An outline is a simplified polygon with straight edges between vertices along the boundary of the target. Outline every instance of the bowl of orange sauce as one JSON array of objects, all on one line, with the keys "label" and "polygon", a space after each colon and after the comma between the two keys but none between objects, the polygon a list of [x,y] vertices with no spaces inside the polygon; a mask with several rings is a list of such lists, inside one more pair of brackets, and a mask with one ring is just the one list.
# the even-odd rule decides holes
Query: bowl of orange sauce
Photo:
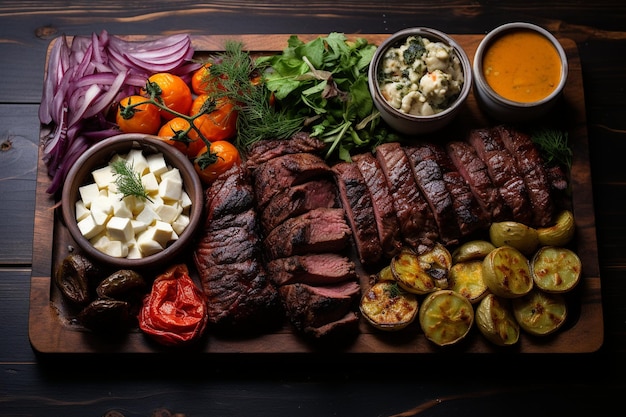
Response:
[{"label": "bowl of orange sauce", "polygon": [[473,66],[474,93],[481,107],[493,118],[506,122],[522,122],[536,119],[543,116],[552,109],[559,99],[567,81],[568,67],[567,57],[560,43],[550,32],[539,26],[523,22],[515,22],[500,26],[488,33],[478,46],[474,59]]}]

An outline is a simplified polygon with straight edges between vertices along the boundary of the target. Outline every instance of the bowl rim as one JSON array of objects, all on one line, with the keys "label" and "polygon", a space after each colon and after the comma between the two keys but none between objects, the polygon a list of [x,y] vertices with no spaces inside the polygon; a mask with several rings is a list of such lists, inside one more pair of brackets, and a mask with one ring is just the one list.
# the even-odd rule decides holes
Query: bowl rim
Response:
[{"label": "bowl rim", "polygon": [[[133,269],[142,269],[156,267],[174,258],[190,243],[202,217],[203,207],[203,186],[191,163],[184,154],[154,135],[131,133],[123,133],[106,138],[94,144],[83,153],[71,167],[64,182],[61,199],[61,209],[64,223],[74,241],[85,253],[90,258],[106,266]],[[77,191],[79,186],[85,183],[83,178],[79,183],[72,183],[81,168],[88,160],[109,148],[113,148],[111,152],[118,152],[118,149],[132,148],[151,149],[162,153],[169,164],[180,168],[187,194],[195,189],[192,199],[192,206],[189,214],[190,222],[176,241],[161,251],[145,257],[136,259],[113,257],[97,249],[83,236],[78,227],[75,217],[75,201],[65,205],[71,198],[73,188]]]},{"label": "bowl rim", "polygon": [[[493,101],[512,109],[536,108],[551,102],[561,94],[567,82],[569,68],[567,56],[562,46],[556,37],[546,29],[535,24],[519,21],[521,22],[512,22],[501,25],[488,32],[478,45],[474,57],[472,69],[475,87],[488,97]],[[527,30],[536,32],[544,36],[556,49],[561,62],[561,75],[559,83],[553,92],[540,100],[530,102],[521,102],[512,100],[502,96],[493,90],[483,76],[483,57],[485,52],[494,40],[507,33],[515,30]]]},{"label": "bowl rim", "polygon": [[[448,117],[451,113],[455,113],[458,109],[466,100],[471,90],[473,77],[471,64],[467,54],[460,44],[455,41],[451,36],[439,30],[427,27],[416,27],[406,28],[392,34],[379,45],[372,59],[368,72],[368,79],[374,100],[387,109],[393,117],[413,122],[420,121],[424,121],[435,122]],[[400,40],[415,35],[420,35],[432,41],[442,41],[452,48],[460,60],[463,71],[463,86],[458,96],[448,108],[440,112],[430,115],[415,115],[404,113],[390,105],[382,95],[378,81],[378,70],[380,62],[387,49]]]}]

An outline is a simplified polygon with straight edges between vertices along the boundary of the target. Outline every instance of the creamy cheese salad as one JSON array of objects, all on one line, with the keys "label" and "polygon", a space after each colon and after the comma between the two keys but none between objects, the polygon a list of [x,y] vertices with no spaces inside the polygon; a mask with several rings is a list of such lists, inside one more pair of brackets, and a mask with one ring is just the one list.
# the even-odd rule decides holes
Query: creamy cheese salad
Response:
[{"label": "creamy cheese salad", "polygon": [[378,80],[382,95],[391,106],[406,114],[425,116],[435,114],[444,110],[458,97],[464,82],[464,77],[461,63],[459,58],[451,47],[441,42],[434,42],[420,36],[409,36],[404,43],[396,47],[389,48],[382,60],[378,76]]}]

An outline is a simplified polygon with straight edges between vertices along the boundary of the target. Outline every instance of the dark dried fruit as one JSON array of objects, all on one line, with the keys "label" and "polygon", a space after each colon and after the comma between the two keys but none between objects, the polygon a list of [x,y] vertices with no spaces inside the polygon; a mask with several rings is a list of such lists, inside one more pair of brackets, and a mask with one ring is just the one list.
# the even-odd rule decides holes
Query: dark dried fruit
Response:
[{"label": "dark dried fruit", "polygon": [[72,303],[80,306],[85,305],[90,301],[90,290],[91,284],[96,278],[98,274],[98,269],[93,263],[83,256],[78,254],[72,254],[63,259],[56,272],[54,281],[64,297]]},{"label": "dark dried fruit", "polygon": [[146,283],[142,275],[132,270],[119,270],[105,278],[98,286],[96,292],[99,298],[111,298],[121,300],[128,300],[134,297],[139,293],[143,292],[147,287]]},{"label": "dark dried fruit", "polygon": [[97,299],[92,302],[80,312],[78,319],[82,325],[90,329],[97,331],[119,332],[124,331],[128,328],[131,322],[130,308],[129,304],[125,301],[109,299]]}]

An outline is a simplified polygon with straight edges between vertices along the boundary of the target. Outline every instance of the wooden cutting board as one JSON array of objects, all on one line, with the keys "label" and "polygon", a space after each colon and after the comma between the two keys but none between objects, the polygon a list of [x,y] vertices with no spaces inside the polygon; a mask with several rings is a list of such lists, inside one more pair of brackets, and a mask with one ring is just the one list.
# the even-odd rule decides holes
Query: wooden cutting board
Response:
[{"label": "wooden cutting board", "polygon": [[[579,353],[596,351],[603,344],[603,321],[594,209],[589,164],[584,91],[581,66],[576,44],[571,39],[559,39],[567,54],[569,62],[569,75],[561,103],[547,117],[551,122],[556,121],[568,131],[571,146],[574,152],[573,166],[571,174],[572,204],[577,226],[576,249],[583,263],[583,280],[569,297],[570,315],[564,329],[549,337],[537,338],[522,335],[519,345],[505,349],[515,353]],[[113,340],[81,330],[72,324],[59,295],[51,280],[52,271],[67,254],[70,246],[75,246],[61,219],[57,201],[45,192],[50,182],[42,159],[40,146],[38,166],[29,324],[29,334],[32,346],[38,353],[140,353],[151,354],[169,351],[152,343],[142,333],[134,332],[121,340]],[[416,323],[401,332],[391,334],[377,331],[363,321],[358,336],[346,344],[324,347],[324,352],[329,350],[343,353],[414,354],[457,352],[493,353],[503,351],[485,340],[476,329],[460,344],[446,348],[440,348],[427,341]],[[273,332],[249,338],[227,338],[209,334],[193,351],[199,354],[245,353],[250,354],[313,353],[321,349],[306,342],[293,332],[289,323],[285,322]],[[280,52],[285,48],[290,35],[278,34],[274,35],[215,35],[191,36],[198,58],[222,50],[226,40],[242,41],[247,50],[259,54]],[[484,116],[471,93],[466,106],[455,125],[436,134],[443,140],[462,138],[469,128],[492,126],[497,123]],[[483,35],[451,35],[465,50],[471,60]],[[362,37],[378,45],[388,34],[348,35],[349,38]],[[367,284],[367,274],[360,269],[362,286]],[[297,35],[304,41],[314,39],[317,35]],[[136,40],[151,39],[145,36],[133,36],[125,38]],[[48,132],[42,126],[41,137]]]}]

